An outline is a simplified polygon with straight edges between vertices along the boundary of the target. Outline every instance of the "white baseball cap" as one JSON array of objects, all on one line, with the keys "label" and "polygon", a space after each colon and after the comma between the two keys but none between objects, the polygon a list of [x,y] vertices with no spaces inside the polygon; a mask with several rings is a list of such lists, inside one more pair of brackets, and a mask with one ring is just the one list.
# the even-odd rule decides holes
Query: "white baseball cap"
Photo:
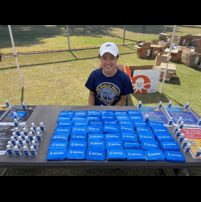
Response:
[{"label": "white baseball cap", "polygon": [[107,52],[112,54],[113,56],[117,57],[118,53],[119,55],[118,47],[112,42],[107,42],[103,44],[102,45],[100,48],[99,53],[101,57]]}]

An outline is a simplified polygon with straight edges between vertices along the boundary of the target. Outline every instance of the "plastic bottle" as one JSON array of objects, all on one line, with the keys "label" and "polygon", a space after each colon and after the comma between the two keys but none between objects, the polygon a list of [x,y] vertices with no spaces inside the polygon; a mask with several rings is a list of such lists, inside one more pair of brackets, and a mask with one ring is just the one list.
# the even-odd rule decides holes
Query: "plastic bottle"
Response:
[{"label": "plastic bottle", "polygon": [[187,137],[186,139],[185,137],[181,145],[182,148],[183,146],[183,148],[187,145],[188,141]]},{"label": "plastic bottle", "polygon": [[175,138],[176,136],[178,138],[181,134],[181,129],[178,129],[175,134]]},{"label": "plastic bottle", "polygon": [[30,147],[31,143],[29,137],[30,136],[25,136],[25,140],[23,141],[27,141],[26,142]]},{"label": "plastic bottle", "polygon": [[21,136],[24,141],[25,139],[25,137],[24,132],[20,132],[20,136]]},{"label": "plastic bottle", "polygon": [[36,156],[37,155],[37,151],[33,145],[30,147],[30,152],[32,156]]},{"label": "plastic bottle", "polygon": [[6,98],[6,102],[4,103],[6,103],[6,107],[9,107],[10,105],[10,104]]},{"label": "plastic bottle", "polygon": [[162,101],[160,101],[158,105],[158,108],[161,109],[162,107]]},{"label": "plastic bottle", "polygon": [[45,128],[43,122],[42,123],[41,121],[40,126],[41,131],[45,131]]},{"label": "plastic bottle", "polygon": [[182,120],[182,117],[179,117],[178,122],[177,120],[177,124],[178,126],[181,122]]},{"label": "plastic bottle", "polygon": [[16,146],[20,149],[18,150],[22,150],[22,146],[18,140],[14,143],[17,144],[14,146]]},{"label": "plastic bottle", "polygon": [[167,106],[169,109],[172,105],[172,104],[170,100]]},{"label": "plastic bottle", "polygon": [[37,135],[36,136],[38,141],[42,141],[43,140],[42,135],[42,133],[41,132],[37,132]]},{"label": "plastic bottle", "polygon": [[181,121],[180,125],[179,123],[179,129],[183,129],[184,125],[184,121]]},{"label": "plastic bottle", "polygon": [[7,152],[9,155],[13,155],[13,147],[12,147],[9,145],[7,145],[6,148]]},{"label": "plastic bottle", "polygon": [[16,112],[13,112],[13,116],[15,120],[16,118],[19,122],[19,118]]},{"label": "plastic bottle", "polygon": [[145,116],[145,122],[148,122],[149,115],[147,113]]},{"label": "plastic bottle", "polygon": [[8,146],[9,144],[12,148],[16,145],[13,145],[11,141],[8,141]]},{"label": "plastic bottle", "polygon": [[23,146],[23,154],[26,156],[30,156],[31,154],[29,150],[29,147],[27,146]]},{"label": "plastic bottle", "polygon": [[14,136],[14,137],[17,141],[18,134],[17,136],[16,132],[12,132],[12,136]]},{"label": "plastic bottle", "polygon": [[15,146],[13,149],[14,152],[16,156],[21,156],[22,155],[21,151],[18,146]]},{"label": "plastic bottle", "polygon": [[12,145],[16,146],[15,145],[15,142],[17,139],[13,136],[10,137]]},{"label": "plastic bottle", "polygon": [[17,119],[14,119],[14,123],[15,127],[19,127],[19,123]]},{"label": "plastic bottle", "polygon": [[27,108],[24,102],[22,102],[22,106],[23,110],[27,110]]},{"label": "plastic bottle", "polygon": [[195,154],[196,157],[200,157],[201,153],[201,147],[199,147]]},{"label": "plastic bottle", "polygon": [[35,138],[37,137],[33,138],[32,143],[32,144],[36,150],[38,150],[38,146],[39,144],[37,139]]},{"label": "plastic bottle", "polygon": [[23,138],[20,136],[18,136],[18,140],[21,145],[22,145]]},{"label": "plastic bottle", "polygon": [[182,142],[184,139],[184,134],[182,132],[179,138],[179,142]]},{"label": "plastic bottle", "polygon": [[15,126],[15,131],[18,137],[19,135],[20,137],[20,132],[18,128],[16,127]]},{"label": "plastic bottle", "polygon": [[168,123],[169,126],[172,126],[173,124],[173,118],[171,116],[170,119]]},{"label": "plastic bottle", "polygon": [[32,132],[30,131],[28,135],[30,141],[32,141],[34,136]]},{"label": "plastic bottle", "polygon": [[186,102],[185,109],[186,111],[189,107],[189,102]]},{"label": "plastic bottle", "polygon": [[173,131],[173,133],[176,133],[178,131],[179,127],[180,126],[176,126]]},{"label": "plastic bottle", "polygon": [[24,127],[23,130],[25,136],[28,136],[28,131],[26,127]]},{"label": "plastic bottle", "polygon": [[191,145],[192,144],[188,143],[187,144],[183,151],[187,153],[190,151]]},{"label": "plastic bottle", "polygon": [[31,125],[34,130],[35,132],[36,130],[36,128],[35,123],[31,123]]},{"label": "plastic bottle", "polygon": [[34,131],[33,127],[31,127],[30,130],[35,137],[35,129]]},{"label": "plastic bottle", "polygon": [[142,108],[142,103],[143,102],[139,101],[138,105],[138,109],[139,111],[141,106]]}]

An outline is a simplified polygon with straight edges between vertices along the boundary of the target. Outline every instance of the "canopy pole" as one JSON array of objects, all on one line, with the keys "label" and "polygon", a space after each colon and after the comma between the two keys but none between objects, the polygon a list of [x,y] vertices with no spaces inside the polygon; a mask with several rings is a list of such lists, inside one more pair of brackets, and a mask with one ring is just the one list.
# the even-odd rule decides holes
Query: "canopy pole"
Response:
[{"label": "canopy pole", "polygon": [[166,64],[167,62],[166,67],[164,74],[163,79],[161,90],[160,94],[161,92],[162,94],[163,89],[164,81],[165,83],[166,74],[168,66],[171,53],[173,41],[174,41],[175,33],[176,29],[176,25],[174,25],[174,27],[171,41],[169,54],[168,55],[167,61]]},{"label": "canopy pole", "polygon": [[13,49],[14,53],[14,55],[16,62],[18,70],[19,75],[20,77],[22,88],[24,88],[23,82],[22,79],[20,70],[18,62],[18,60],[15,47],[13,36],[11,28],[11,25],[8,25],[9,32],[10,36]]}]

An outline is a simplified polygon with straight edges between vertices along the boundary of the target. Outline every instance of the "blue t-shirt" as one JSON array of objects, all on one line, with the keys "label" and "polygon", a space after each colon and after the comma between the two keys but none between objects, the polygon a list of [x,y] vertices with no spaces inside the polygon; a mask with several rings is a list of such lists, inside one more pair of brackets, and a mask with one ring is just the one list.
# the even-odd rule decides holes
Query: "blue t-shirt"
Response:
[{"label": "blue t-shirt", "polygon": [[133,93],[133,89],[131,81],[129,77],[126,73],[121,70],[117,69],[117,71],[115,75],[111,77],[106,77],[102,72],[103,68],[98,68],[91,73],[85,85],[89,90],[95,93],[95,105],[102,105],[106,106],[111,105],[115,105],[119,100],[121,96],[124,96]]}]

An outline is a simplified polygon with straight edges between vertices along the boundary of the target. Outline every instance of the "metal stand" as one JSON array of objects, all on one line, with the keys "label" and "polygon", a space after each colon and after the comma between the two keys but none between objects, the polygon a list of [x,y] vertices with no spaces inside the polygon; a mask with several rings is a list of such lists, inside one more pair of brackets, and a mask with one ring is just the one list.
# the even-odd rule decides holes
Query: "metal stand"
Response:
[{"label": "metal stand", "polygon": [[1,176],[5,176],[8,170],[8,168],[5,168],[2,174],[1,175]]},{"label": "metal stand", "polygon": [[186,168],[178,169],[166,168],[164,168],[162,169],[166,176],[189,176],[189,173],[187,169]]}]

